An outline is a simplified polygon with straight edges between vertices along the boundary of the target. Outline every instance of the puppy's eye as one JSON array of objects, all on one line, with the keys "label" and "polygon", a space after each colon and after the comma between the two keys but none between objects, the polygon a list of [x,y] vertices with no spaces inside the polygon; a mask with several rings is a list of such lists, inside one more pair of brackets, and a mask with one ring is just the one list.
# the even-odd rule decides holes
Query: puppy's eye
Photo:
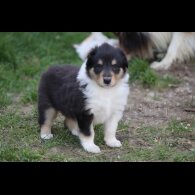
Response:
[{"label": "puppy's eye", "polygon": [[112,66],[112,69],[114,73],[119,73],[120,69],[120,67],[116,65]]},{"label": "puppy's eye", "polygon": [[103,68],[102,65],[96,65],[94,68],[94,72],[97,74],[101,72]]}]

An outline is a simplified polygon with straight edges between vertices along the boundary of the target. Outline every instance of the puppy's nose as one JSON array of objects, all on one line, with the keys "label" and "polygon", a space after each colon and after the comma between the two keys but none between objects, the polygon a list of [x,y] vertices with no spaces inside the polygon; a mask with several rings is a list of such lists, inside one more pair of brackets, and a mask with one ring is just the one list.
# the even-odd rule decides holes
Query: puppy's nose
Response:
[{"label": "puppy's nose", "polygon": [[111,77],[104,77],[103,79],[105,84],[108,85],[111,83]]}]

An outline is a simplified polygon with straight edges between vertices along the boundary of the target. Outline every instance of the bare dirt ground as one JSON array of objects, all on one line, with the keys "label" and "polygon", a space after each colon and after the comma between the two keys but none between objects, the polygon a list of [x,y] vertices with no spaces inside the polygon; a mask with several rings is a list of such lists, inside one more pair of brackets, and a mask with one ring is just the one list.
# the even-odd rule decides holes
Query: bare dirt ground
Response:
[{"label": "bare dirt ground", "polygon": [[191,65],[179,65],[173,67],[170,71],[162,72],[162,74],[168,74],[174,76],[179,79],[182,83],[171,86],[170,84],[169,88],[158,91],[144,88],[135,84],[132,85],[130,89],[130,94],[127,107],[124,116],[124,120],[130,120],[130,127],[135,128],[139,126],[150,126],[154,127],[159,126],[157,127],[168,125],[166,124],[172,120],[178,120],[180,121],[195,118],[195,67]]},{"label": "bare dirt ground", "polygon": [[[150,127],[159,129],[162,128],[166,128],[170,122],[174,120],[182,122],[183,121],[191,121],[195,119],[195,66],[190,64],[191,65],[179,65],[175,66],[170,70],[165,72],[161,72],[162,75],[167,74],[176,77],[180,82],[179,84],[172,86],[171,85],[167,88],[160,91],[150,89],[146,89],[139,85],[133,84],[130,89],[130,94],[127,107],[125,111],[123,120],[128,126],[128,142],[130,146],[137,147],[152,148],[150,144],[142,137],[137,133],[138,129],[146,127]],[[193,142],[188,138],[184,138],[179,141],[178,147],[183,147],[182,150],[194,150],[195,146]]]}]

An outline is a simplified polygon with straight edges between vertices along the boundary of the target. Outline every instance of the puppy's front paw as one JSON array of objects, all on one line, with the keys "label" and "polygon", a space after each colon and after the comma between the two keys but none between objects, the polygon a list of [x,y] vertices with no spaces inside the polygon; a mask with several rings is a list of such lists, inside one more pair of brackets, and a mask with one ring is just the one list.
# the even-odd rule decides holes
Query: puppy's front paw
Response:
[{"label": "puppy's front paw", "polygon": [[48,140],[53,138],[53,134],[41,134],[41,139]]},{"label": "puppy's front paw", "polygon": [[88,143],[84,143],[86,144],[82,144],[83,148],[88,152],[93,153],[100,153],[101,152],[100,148],[96,145],[91,143],[90,144]]},{"label": "puppy's front paw", "polygon": [[72,135],[77,136],[79,136],[79,134],[78,130],[74,129],[72,130],[71,131]]},{"label": "puppy's front paw", "polygon": [[110,147],[121,147],[122,145],[120,141],[116,139],[112,139],[110,140],[106,140],[106,145],[108,145]]}]

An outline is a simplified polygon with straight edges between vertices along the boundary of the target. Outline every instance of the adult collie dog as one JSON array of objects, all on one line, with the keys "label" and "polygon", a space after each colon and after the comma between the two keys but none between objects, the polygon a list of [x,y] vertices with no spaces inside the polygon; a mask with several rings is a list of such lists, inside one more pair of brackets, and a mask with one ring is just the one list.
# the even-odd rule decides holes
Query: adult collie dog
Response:
[{"label": "adult collie dog", "polygon": [[39,87],[38,109],[39,115],[39,122],[41,129],[41,139],[49,139],[53,137],[51,130],[52,123],[59,111],[65,116],[65,122],[67,126],[71,131],[73,135],[77,135],[79,137],[81,144],[86,151],[94,153],[100,152],[100,148],[94,143],[94,124],[104,124],[104,139],[106,144],[111,147],[121,147],[121,142],[115,138],[116,132],[119,121],[122,117],[125,106],[127,102],[129,92],[128,79],[129,81],[128,67],[128,63],[125,55],[121,49],[112,47],[108,44],[103,44],[102,46],[96,47],[90,51],[86,60],[83,64],[80,69],[77,67],[68,65],[52,67],[42,75]]},{"label": "adult collie dog", "polygon": [[[190,58],[195,56],[195,32],[115,32],[119,39],[119,44],[120,46],[126,54],[129,59],[136,56],[141,58],[148,59],[153,61],[151,67],[157,70],[165,70],[170,68],[173,63],[181,63],[189,60]],[[164,53],[164,57],[159,61],[155,61]]]}]

